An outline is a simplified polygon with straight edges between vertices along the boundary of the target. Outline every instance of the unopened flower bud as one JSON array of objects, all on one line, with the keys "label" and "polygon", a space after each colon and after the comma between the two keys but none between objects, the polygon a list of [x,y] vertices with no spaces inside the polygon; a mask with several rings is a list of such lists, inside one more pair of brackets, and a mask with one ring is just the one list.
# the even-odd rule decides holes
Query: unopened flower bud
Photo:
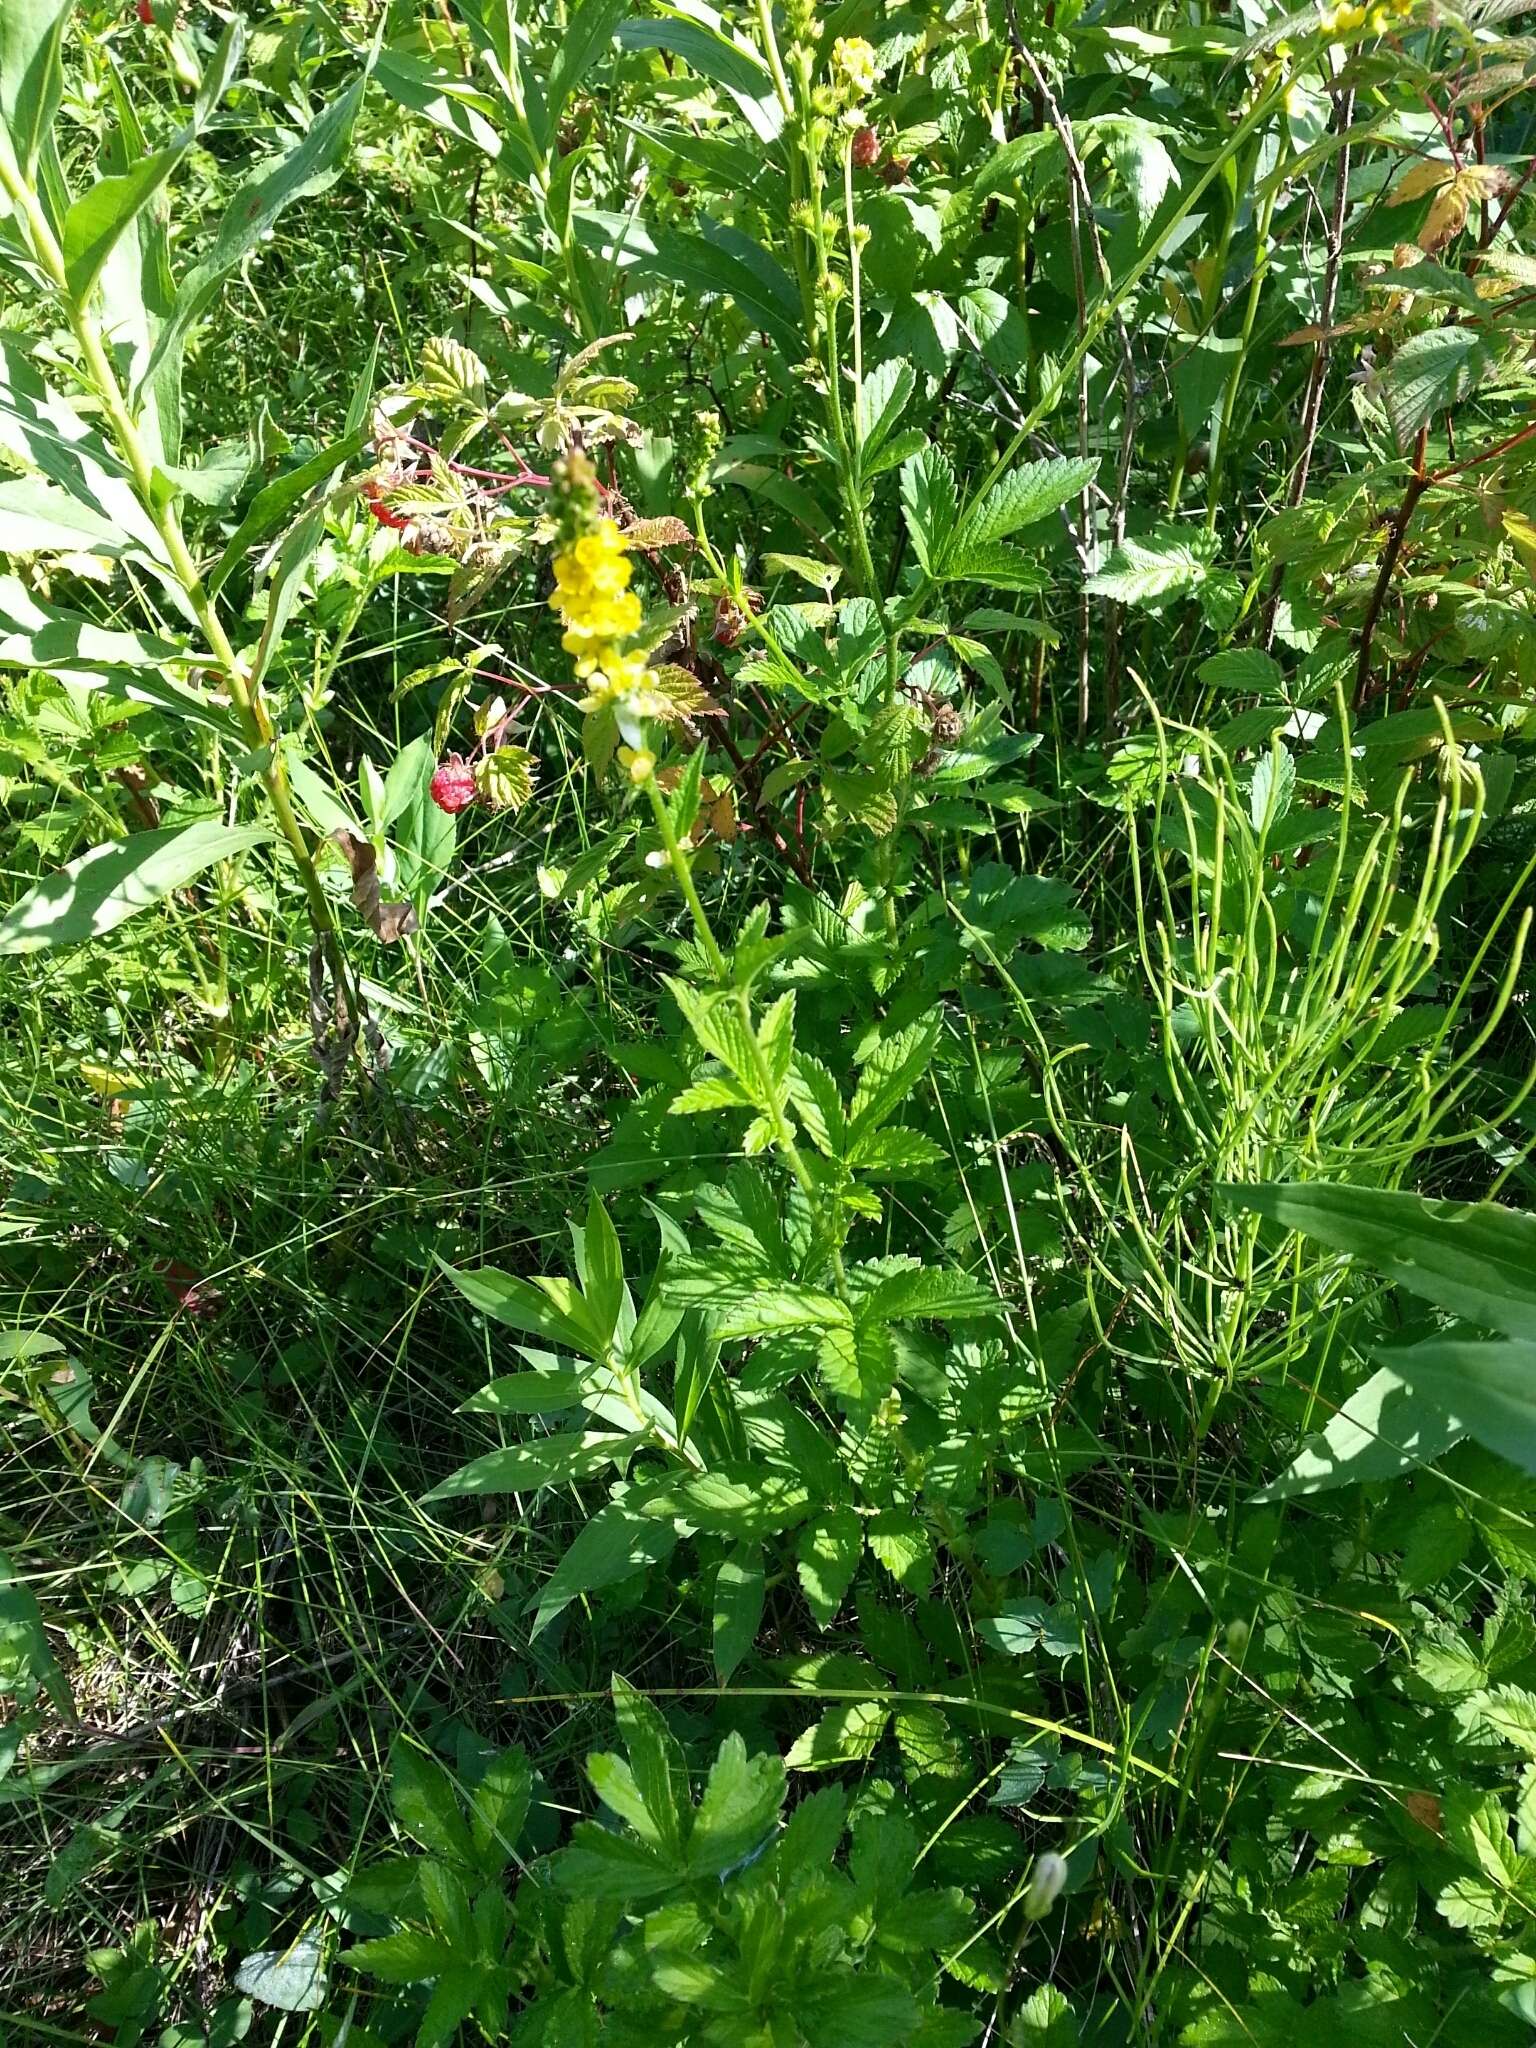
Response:
[{"label": "unopened flower bud", "polygon": [[1068,1870],[1066,1858],[1057,1853],[1046,1852],[1036,1858],[1022,1902],[1022,1909],[1027,1920],[1037,1921],[1045,1917],[1052,1909],[1065,1886]]}]

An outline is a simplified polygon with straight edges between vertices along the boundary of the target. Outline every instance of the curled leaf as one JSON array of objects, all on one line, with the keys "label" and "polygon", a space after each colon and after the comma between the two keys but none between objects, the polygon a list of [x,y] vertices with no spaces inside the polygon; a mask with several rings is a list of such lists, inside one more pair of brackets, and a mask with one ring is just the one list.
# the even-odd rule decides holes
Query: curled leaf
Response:
[{"label": "curled leaf", "polygon": [[386,902],[382,900],[377,868],[377,853],[373,845],[344,827],[334,832],[332,837],[347,859],[353,878],[353,898],[356,909],[382,943],[394,943],[417,929],[417,917],[409,902]]},{"label": "curled leaf", "polygon": [[691,548],[694,544],[694,536],[685,523],[674,515],[636,521],[625,528],[625,538],[630,547],[645,550],[664,548]]}]

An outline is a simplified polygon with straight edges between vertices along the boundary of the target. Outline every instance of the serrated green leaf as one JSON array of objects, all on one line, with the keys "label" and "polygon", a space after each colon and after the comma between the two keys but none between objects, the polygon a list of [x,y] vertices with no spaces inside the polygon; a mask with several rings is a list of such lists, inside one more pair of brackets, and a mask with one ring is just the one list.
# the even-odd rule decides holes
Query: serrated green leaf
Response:
[{"label": "serrated green leaf", "polygon": [[651,1837],[660,1854],[675,1864],[681,1857],[692,1825],[687,1768],[683,1752],[657,1707],[618,1673],[611,1679],[614,1711],[635,1784],[649,1821]]},{"label": "serrated green leaf", "polygon": [[861,1761],[871,1755],[886,1726],[891,1709],[875,1699],[840,1702],[830,1708],[794,1742],[785,1758],[786,1768],[794,1770],[830,1769]]},{"label": "serrated green leaf", "polygon": [[880,1041],[863,1064],[848,1115],[849,1130],[856,1140],[881,1124],[914,1089],[931,1062],[940,1034],[940,1020],[937,1013]]},{"label": "serrated green leaf", "polygon": [[765,1578],[761,1550],[756,1544],[744,1542],[720,1564],[715,1581],[712,1625],[714,1665],[720,1683],[725,1684],[750,1650],[761,1621],[765,1594]]},{"label": "serrated green leaf", "polygon": [[1434,414],[1466,397],[1493,360],[1477,329],[1464,325],[1433,327],[1408,338],[1397,347],[1380,378],[1380,394],[1400,453],[1405,453]]},{"label": "serrated green leaf", "polygon": [[1128,539],[1114,550],[1103,568],[1087,578],[1085,586],[1089,593],[1127,605],[1158,610],[1178,598],[1196,594],[1209,574],[1209,564],[1193,544],[1176,536],[1160,538]]},{"label": "serrated green leaf", "polygon": [[859,1320],[890,1320],[911,1317],[955,1320],[997,1314],[1002,1306],[991,1287],[955,1270],[917,1265],[880,1277],[859,1303]]},{"label": "serrated green leaf", "polygon": [[836,1081],[828,1069],[818,1060],[806,1054],[796,1054],[787,1081],[789,1099],[802,1125],[819,1151],[832,1158],[841,1156],[845,1132],[844,1110]]},{"label": "serrated green leaf", "polygon": [[426,1851],[464,1868],[474,1863],[473,1839],[453,1782],[442,1764],[403,1737],[397,1736],[390,1753],[391,1774],[390,1787],[391,1806],[401,1827]]},{"label": "serrated green leaf", "polygon": [[687,1519],[710,1533],[736,1539],[757,1541],[802,1521],[810,1503],[809,1489],[800,1481],[783,1474],[756,1473],[744,1467],[719,1467],[690,1477],[677,1491]]},{"label": "serrated green leaf", "polygon": [[946,454],[931,444],[902,464],[900,483],[901,508],[916,558],[927,575],[938,577],[958,519],[958,497],[953,469]]},{"label": "serrated green leaf", "polygon": [[1097,458],[1058,458],[1019,466],[999,480],[963,518],[954,536],[953,551],[958,558],[1008,537],[1019,529],[1049,516],[1085,488],[1098,471]]},{"label": "serrated green leaf", "polygon": [[906,1592],[925,1594],[932,1580],[935,1564],[932,1544],[926,1530],[905,1509],[877,1516],[867,1523],[865,1533],[869,1551]]},{"label": "serrated green leaf", "polygon": [[784,1802],[786,1787],[784,1766],[776,1755],[765,1753],[749,1757],[740,1734],[730,1734],[723,1743],[709,1774],[688,1845],[687,1863],[690,1876],[712,1878],[721,1876],[759,1848],[775,1826]]},{"label": "serrated green leaf", "polygon": [[806,1523],[798,1537],[796,1551],[797,1572],[808,1603],[818,1623],[825,1628],[837,1614],[855,1575],[863,1548],[863,1522],[851,1507],[835,1507],[824,1510]]},{"label": "serrated green leaf", "polygon": [[1231,648],[1210,656],[1200,663],[1197,673],[1201,681],[1211,687],[1236,689],[1262,695],[1272,695],[1283,689],[1284,675],[1279,663],[1270,655],[1256,648]]}]

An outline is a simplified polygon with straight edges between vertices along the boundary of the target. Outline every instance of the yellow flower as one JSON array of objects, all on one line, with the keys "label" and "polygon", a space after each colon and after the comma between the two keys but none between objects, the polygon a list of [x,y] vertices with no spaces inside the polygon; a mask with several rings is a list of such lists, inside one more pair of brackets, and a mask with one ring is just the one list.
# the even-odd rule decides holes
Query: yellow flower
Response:
[{"label": "yellow flower", "polygon": [[838,37],[834,43],[831,55],[831,66],[835,75],[848,91],[851,97],[861,99],[867,97],[875,88],[878,72],[876,52],[868,41],[859,37],[848,38]]},{"label": "yellow flower", "polygon": [[568,603],[560,607],[566,626],[561,645],[574,657],[578,675],[587,673],[592,666],[601,665],[602,650],[610,644],[623,639],[638,631],[642,621],[642,610],[639,600],[633,593],[626,592],[612,598],[598,598]]},{"label": "yellow flower", "polygon": [[623,536],[613,520],[605,518],[591,531],[580,536],[559,553],[553,561],[557,587],[549,602],[566,624],[562,644],[573,657],[579,677],[607,666],[613,644],[632,635],[641,626],[642,608],[638,597],[628,587],[633,573]]},{"label": "yellow flower", "polygon": [[553,562],[557,588],[549,601],[563,621],[562,646],[571,657],[577,677],[587,685],[578,707],[590,713],[612,709],[627,741],[638,749],[643,719],[667,717],[670,707],[651,680],[644,653],[627,650],[625,643],[639,631],[644,617],[639,597],[629,588],[632,572],[625,539],[613,520],[604,517],[594,527],[566,544]]},{"label": "yellow flower", "polygon": [[598,659],[587,660],[585,667],[580,656],[577,663],[578,671],[587,684],[586,695],[579,701],[583,709],[596,709],[641,687],[645,673],[645,662],[642,656],[624,653],[609,644],[593,650]]}]

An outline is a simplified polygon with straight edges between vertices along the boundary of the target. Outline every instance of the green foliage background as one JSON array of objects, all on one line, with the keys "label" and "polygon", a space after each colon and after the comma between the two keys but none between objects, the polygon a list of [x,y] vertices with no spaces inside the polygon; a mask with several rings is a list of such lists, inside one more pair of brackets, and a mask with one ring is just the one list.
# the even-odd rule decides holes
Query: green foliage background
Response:
[{"label": "green foliage background", "polygon": [[[101,7],[9,0],[0,14],[0,1158],[0,1858],[0,2033],[19,2042],[962,2048],[976,2044],[1526,2043],[1536,2021],[1536,1292],[1529,927],[1536,856],[1531,16],[1501,0],[1276,11],[1257,1],[682,4]],[[639,600],[632,686],[576,678],[549,596],[584,532]]]}]

